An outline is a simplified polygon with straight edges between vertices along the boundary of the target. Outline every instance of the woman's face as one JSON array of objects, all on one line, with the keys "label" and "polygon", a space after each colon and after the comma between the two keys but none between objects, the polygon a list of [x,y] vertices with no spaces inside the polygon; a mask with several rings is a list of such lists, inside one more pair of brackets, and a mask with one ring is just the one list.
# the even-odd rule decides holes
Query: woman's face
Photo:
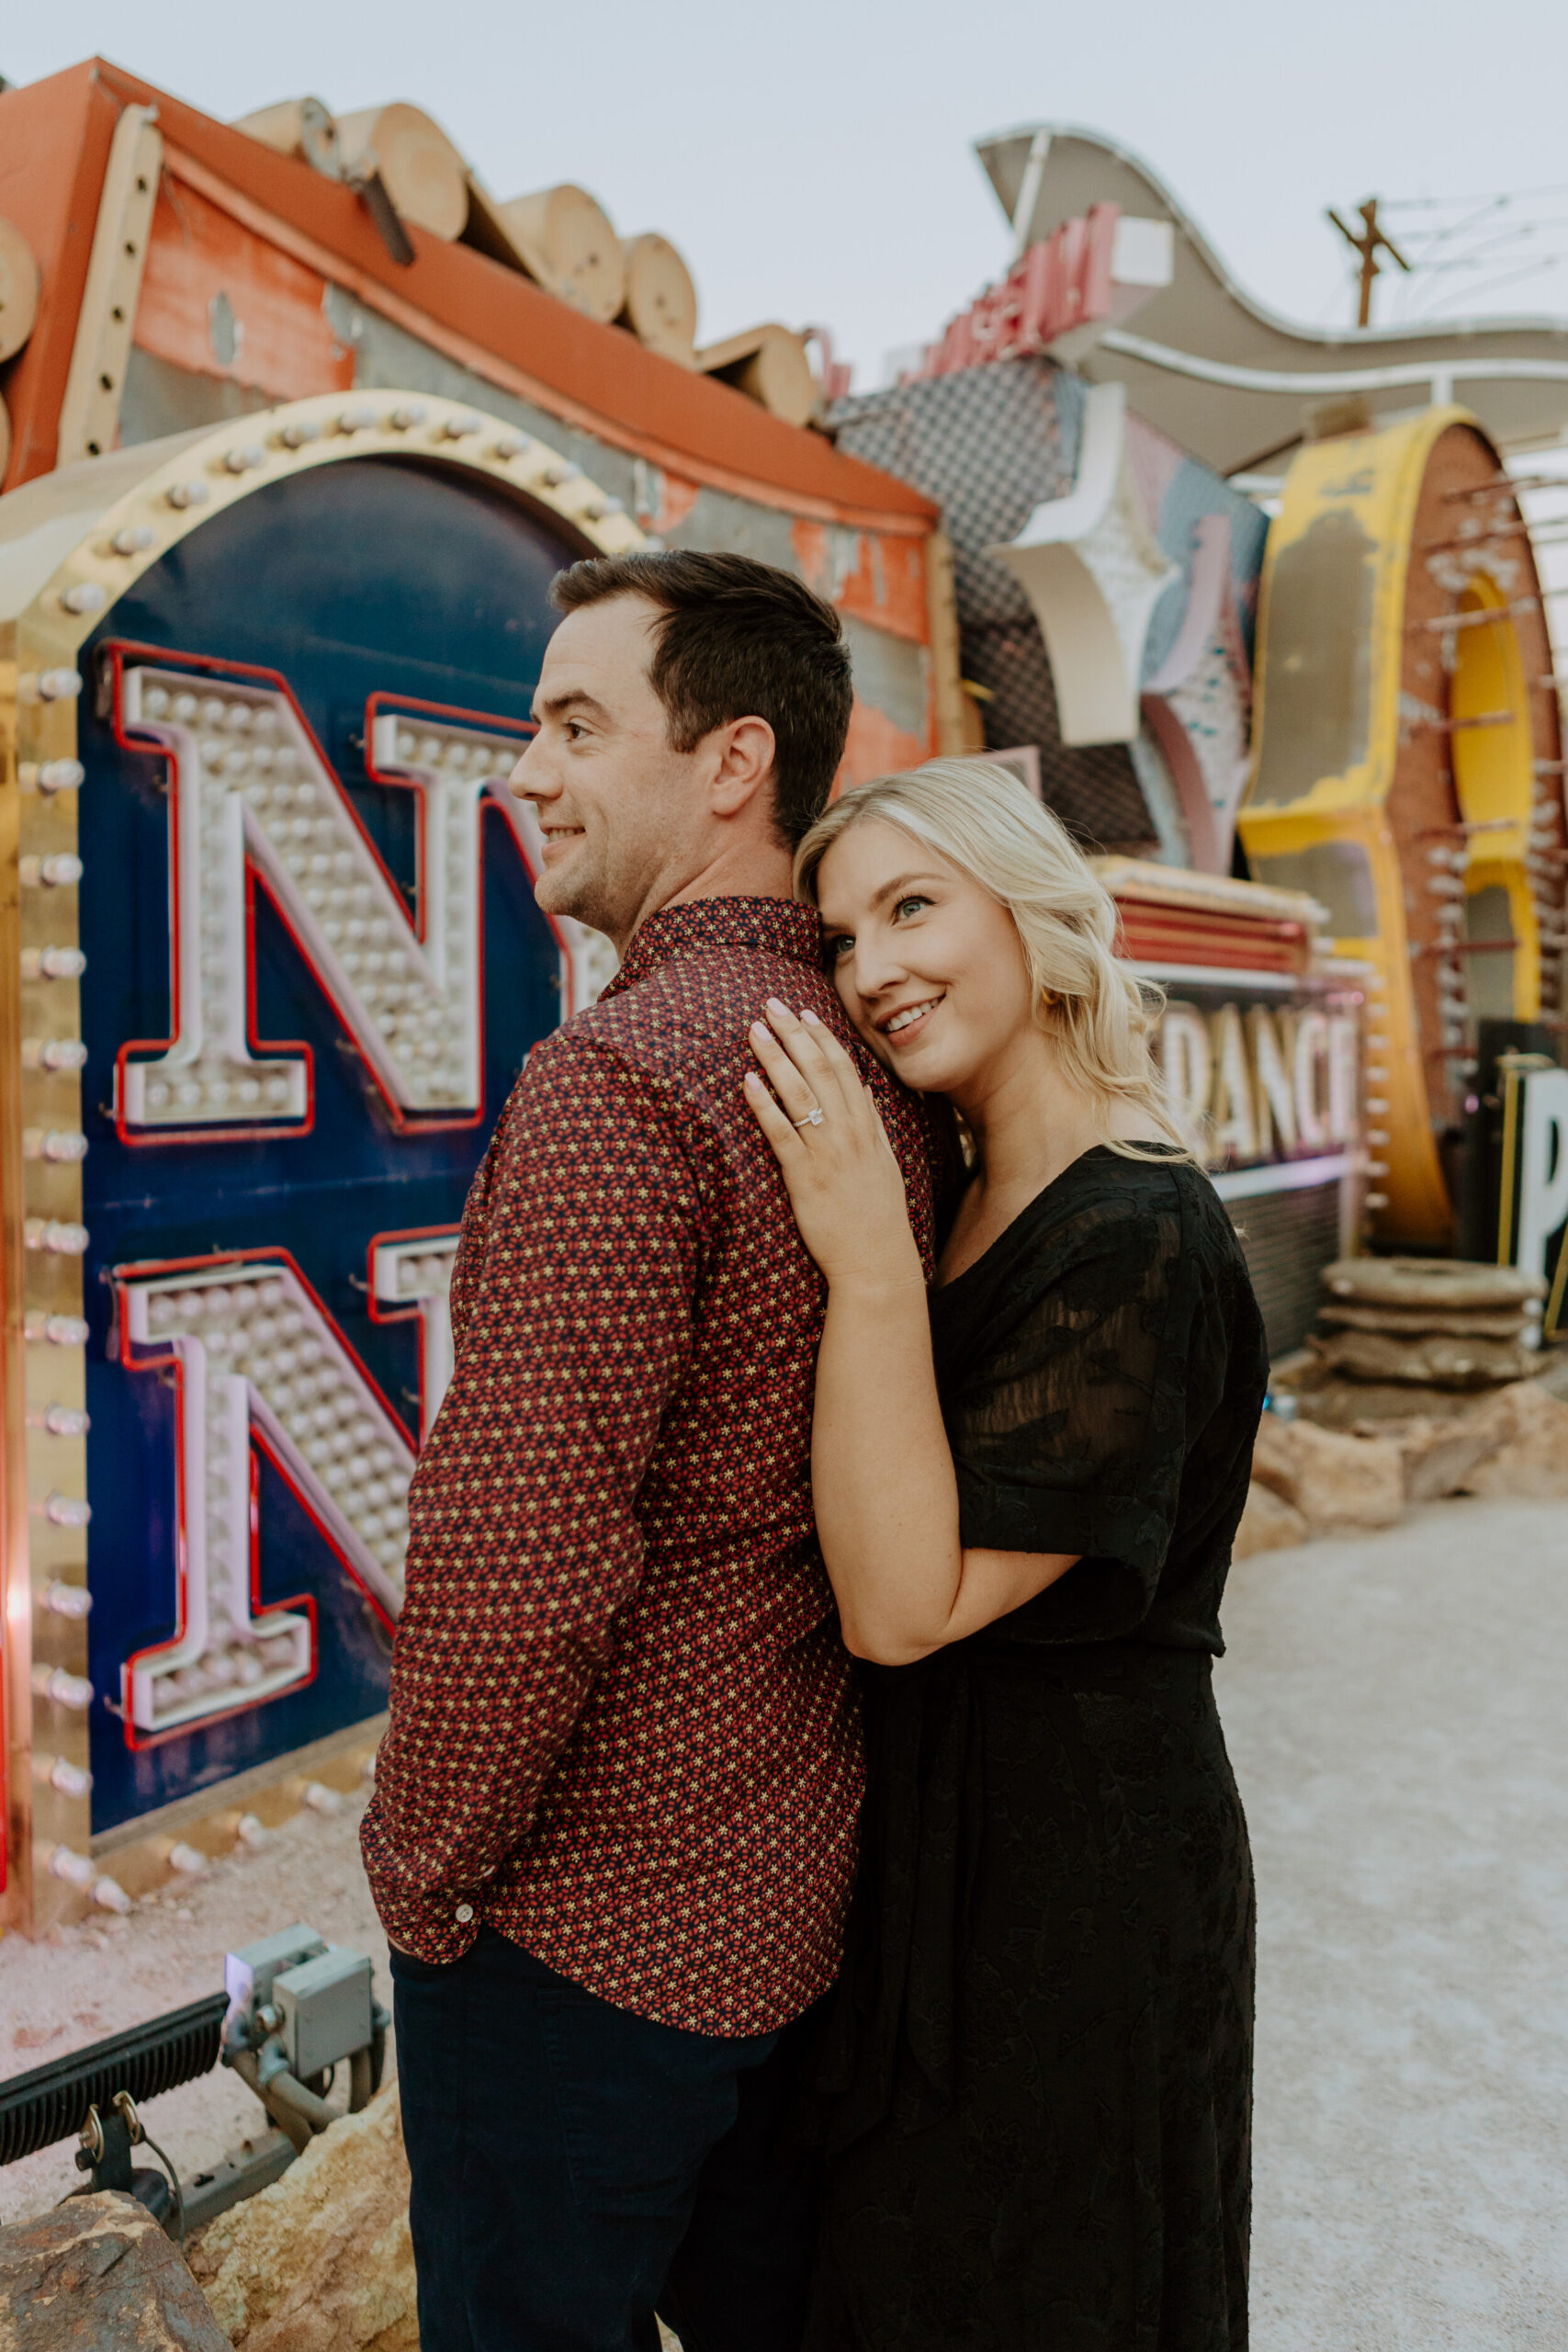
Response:
[{"label": "woman's face", "polygon": [[873,817],[850,825],[830,845],[818,871],[818,902],[828,962],[847,1016],[879,1059],[913,1089],[962,1097],[1023,1038],[1037,1036],[1028,973],[1016,927],[1007,908],[970,876],[899,829]]}]

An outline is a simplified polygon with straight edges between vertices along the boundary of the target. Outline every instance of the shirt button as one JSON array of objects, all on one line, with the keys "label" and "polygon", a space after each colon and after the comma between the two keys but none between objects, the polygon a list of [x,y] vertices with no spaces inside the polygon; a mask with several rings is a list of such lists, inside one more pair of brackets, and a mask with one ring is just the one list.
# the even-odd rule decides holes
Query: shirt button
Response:
[{"label": "shirt button", "polygon": [[468,1925],[474,1917],[473,1906],[465,1901],[457,1906],[455,1914],[456,1920],[462,1925]]}]

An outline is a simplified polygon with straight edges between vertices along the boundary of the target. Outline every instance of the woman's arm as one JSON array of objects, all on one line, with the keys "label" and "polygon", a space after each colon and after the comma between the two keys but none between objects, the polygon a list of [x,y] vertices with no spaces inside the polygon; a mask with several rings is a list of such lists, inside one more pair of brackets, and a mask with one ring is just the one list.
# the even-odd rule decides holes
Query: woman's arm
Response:
[{"label": "woman's arm", "polygon": [[[759,1022],[750,1035],[779,1099],[753,1076],[747,1079],[747,1100],[778,1158],[804,1239],[829,1283],[829,1301],[818,1365],[812,1455],[813,1491],[818,1536],[851,1652],[884,1664],[906,1664],[973,1633],[1021,1605],[1065,1574],[1078,1555],[965,1549],[961,1545],[956,1480],[936,1393],[923,1272],[909,1224],[902,1176],[871,1099],[845,1053],[823,1025],[769,1006],[776,1036]],[[802,1125],[815,1107],[821,1121]]]}]

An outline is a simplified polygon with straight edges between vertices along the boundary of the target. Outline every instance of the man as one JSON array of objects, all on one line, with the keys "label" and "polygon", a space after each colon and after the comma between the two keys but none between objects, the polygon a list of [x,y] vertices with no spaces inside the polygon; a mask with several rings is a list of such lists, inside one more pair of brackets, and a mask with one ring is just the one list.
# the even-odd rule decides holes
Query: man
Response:
[{"label": "man", "polygon": [[[809,2177],[779,2148],[805,2017],[836,1975],[863,1776],[852,1686],[813,1533],[808,1475],[813,1374],[825,1295],[742,1091],[748,1030],[772,995],[814,1010],[852,1045],[822,968],[815,911],[790,899],[791,852],[824,805],[843,751],[852,695],[838,616],[792,576],[734,556],[685,553],[582,560],[554,583],[563,619],[548,647],[513,789],[536,802],[545,837],[538,904],[605,931],[625,958],[603,1001],[535,1048],[470,1193],[451,1294],[457,1367],[412,1490],[407,1589],[364,1858],[394,1952],[399,2059],[424,2352],[652,2352],[657,2307],[692,2352],[796,2352],[811,2243]],[[930,1250],[931,1183],[920,1110],[856,1047],[905,1168],[918,1234]]]}]

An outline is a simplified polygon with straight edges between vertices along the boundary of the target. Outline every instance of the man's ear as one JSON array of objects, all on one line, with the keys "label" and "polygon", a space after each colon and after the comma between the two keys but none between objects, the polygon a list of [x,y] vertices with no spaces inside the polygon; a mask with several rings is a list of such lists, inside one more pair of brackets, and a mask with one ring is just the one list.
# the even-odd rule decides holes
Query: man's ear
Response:
[{"label": "man's ear", "polygon": [[776,754],[775,734],[770,723],[759,717],[746,717],[715,729],[709,739],[715,759],[709,798],[716,816],[736,817],[756,801],[758,795],[772,784]]}]

